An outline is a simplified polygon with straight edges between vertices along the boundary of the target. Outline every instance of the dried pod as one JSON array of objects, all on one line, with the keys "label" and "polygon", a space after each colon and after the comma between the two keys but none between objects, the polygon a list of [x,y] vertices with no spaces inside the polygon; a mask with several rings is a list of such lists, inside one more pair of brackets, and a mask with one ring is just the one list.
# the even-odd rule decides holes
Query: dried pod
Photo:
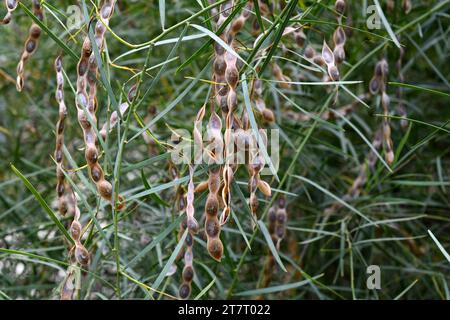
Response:
[{"label": "dried pod", "polygon": [[[25,42],[24,49],[19,62],[17,66],[17,73],[16,88],[18,92],[22,91],[24,84],[25,78],[24,71],[24,67],[27,60],[34,54],[36,50],[38,45],[38,41],[41,33],[41,29],[38,25],[33,22],[32,26],[30,27],[28,39]],[[32,0],[33,8],[33,13],[39,20],[43,21],[43,13],[41,5],[39,0]],[[8,0],[6,0],[6,5],[8,9],[8,14],[12,13],[9,8],[17,8],[17,2]]]},{"label": "dried pod", "polygon": [[61,288],[60,295],[60,300],[72,300],[74,296],[75,289],[74,280],[75,275],[73,270],[70,270],[63,281]]},{"label": "dried pod", "polygon": [[[104,179],[103,171],[98,161],[97,139],[93,125],[97,125],[96,113],[98,104],[96,95],[97,91],[96,84],[96,78],[98,75],[98,68],[96,58],[92,51],[92,45],[89,37],[85,37],[83,42],[81,56],[77,66],[77,89],[75,102],[78,114],[78,121],[83,131],[84,139],[86,148],[85,155],[91,177],[96,186],[100,196],[109,201],[112,201],[112,187],[110,183]],[[115,0],[105,0],[100,10],[100,16],[103,21],[97,21],[95,29],[95,43],[101,53],[103,48],[104,37],[109,20],[113,12],[115,4]],[[120,210],[125,207],[125,201],[123,197],[119,195],[118,198],[117,208]],[[113,127],[117,121],[117,112],[112,113],[109,125]],[[127,97],[134,99],[136,86],[132,86]],[[128,103],[120,106],[120,113],[123,114],[128,107]],[[100,132],[101,138],[106,138],[106,126]],[[89,94],[86,92],[89,84]]]},{"label": "dried pod", "polygon": [[343,14],[344,14],[346,6],[346,4],[344,0],[337,0],[335,3],[335,8],[336,12],[337,12],[342,15]]},{"label": "dried pod", "polygon": [[12,15],[13,13],[16,9],[18,5],[19,1],[17,0],[5,0],[5,4],[7,11],[7,12],[3,19],[1,21],[0,19],[0,24],[9,24],[12,18]]},{"label": "dried pod", "polygon": [[333,66],[328,66],[328,73],[332,81],[339,81],[340,75],[339,76],[339,71],[336,66],[332,65]]},{"label": "dried pod", "polygon": [[112,184],[105,180],[101,180],[97,185],[97,189],[99,193],[103,198],[107,200],[111,200],[112,194]]},{"label": "dried pod", "polygon": [[379,77],[374,76],[371,80],[369,84],[369,90],[372,95],[377,95],[380,89],[380,81]]},{"label": "dried pod", "polygon": [[404,10],[405,14],[409,14],[412,8],[412,5],[411,0],[403,0],[402,3],[402,9]]},{"label": "dried pod", "polygon": [[307,59],[313,59],[315,57],[316,53],[315,51],[311,46],[307,46],[305,50],[304,54]]},{"label": "dried pod", "polygon": [[322,57],[327,65],[334,65],[335,62],[333,53],[330,48],[324,40],[322,50]]},{"label": "dried pod", "polygon": [[266,182],[262,180],[259,180],[257,184],[258,189],[267,197],[270,197],[271,195],[271,189],[270,185]]},{"label": "dried pod", "polygon": [[80,244],[82,243],[77,243],[75,246],[75,253],[74,253],[76,261],[80,264],[80,265],[85,266],[89,265],[90,260],[90,256],[89,253],[83,245]]},{"label": "dried pod", "polygon": [[186,299],[190,296],[191,288],[190,284],[184,283],[180,286],[179,291],[179,295],[181,299]]},{"label": "dried pod", "polygon": [[219,238],[209,238],[207,242],[207,249],[211,257],[215,259],[216,261],[220,262],[221,259],[223,255],[223,245]]},{"label": "dried pod", "polygon": [[195,193],[199,193],[203,192],[208,189],[208,181],[203,181],[197,185],[194,191]]}]

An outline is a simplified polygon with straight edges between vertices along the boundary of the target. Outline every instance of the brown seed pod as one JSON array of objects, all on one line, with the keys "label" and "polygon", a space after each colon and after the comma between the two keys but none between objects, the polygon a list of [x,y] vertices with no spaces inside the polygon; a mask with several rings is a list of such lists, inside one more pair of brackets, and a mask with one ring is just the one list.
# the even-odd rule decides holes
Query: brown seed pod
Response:
[{"label": "brown seed pod", "polygon": [[283,74],[282,70],[277,63],[274,62],[271,64],[274,77],[279,81],[279,84],[281,88],[286,89],[290,89],[292,84],[288,83],[292,80],[289,77]]},{"label": "brown seed pod", "polygon": [[[25,64],[30,57],[36,52],[38,46],[39,38],[41,33],[41,29],[38,25],[33,22],[30,28],[29,32],[29,36],[25,42],[24,49],[19,62],[17,66],[17,73],[16,88],[19,92],[23,90],[25,79]],[[40,0],[32,0],[33,8],[33,14],[41,21],[43,21],[43,10],[40,4]],[[10,13],[9,9],[10,7],[15,9],[17,6],[17,1],[12,1],[6,0],[6,4],[8,9],[8,14]]]},{"label": "brown seed pod", "polygon": [[76,261],[82,266],[86,266],[89,265],[90,259],[90,254],[82,244],[78,242],[75,246],[75,251],[74,253]]},{"label": "brown seed pod", "polygon": [[402,9],[404,10],[405,14],[409,14],[412,8],[412,5],[411,0],[403,0],[402,3]]},{"label": "brown seed pod", "polygon": [[75,270],[71,267],[69,267],[67,273],[67,274],[61,286],[60,295],[60,300],[71,300],[74,298],[76,289],[74,284],[75,278]]},{"label": "brown seed pod", "polygon": [[346,7],[346,4],[344,0],[337,0],[335,3],[335,8],[336,12],[337,12],[341,15],[343,15],[345,11]]},{"label": "brown seed pod", "polygon": [[203,181],[199,183],[195,188],[194,192],[197,193],[201,193],[208,189],[208,181]]},{"label": "brown seed pod", "polygon": [[221,241],[217,236],[217,238],[213,238],[209,237],[207,241],[207,249],[211,257],[220,262],[221,259],[223,255],[223,245]]},{"label": "brown seed pod", "polygon": [[311,46],[307,46],[305,50],[304,54],[307,59],[313,59],[315,57],[316,53],[315,51]]},{"label": "brown seed pod", "polygon": [[65,197],[66,189],[71,190],[70,186],[66,186],[65,178],[63,166],[64,128],[65,121],[67,114],[67,109],[64,100],[64,78],[62,72],[62,61],[61,57],[57,57],[54,64],[56,75],[56,80],[57,82],[55,96],[57,102],[59,106],[59,118],[56,127],[56,139],[54,156],[56,163],[56,168],[57,184],[56,188],[58,197],[58,207],[60,214],[64,216],[68,210]]},{"label": "brown seed pod", "polygon": [[220,240],[220,229],[221,229],[219,221],[218,216],[219,205],[218,196],[220,185],[220,169],[218,170],[210,169],[209,176],[209,194],[205,206],[205,229],[208,243],[207,248],[210,255],[212,257],[216,260],[220,261],[223,253],[223,246]]},{"label": "brown seed pod", "polygon": [[12,18],[12,15],[13,13],[16,9],[18,5],[19,1],[17,0],[5,0],[5,7],[6,5],[7,12],[3,19],[1,20],[0,21],[0,25],[3,24],[9,24]]}]

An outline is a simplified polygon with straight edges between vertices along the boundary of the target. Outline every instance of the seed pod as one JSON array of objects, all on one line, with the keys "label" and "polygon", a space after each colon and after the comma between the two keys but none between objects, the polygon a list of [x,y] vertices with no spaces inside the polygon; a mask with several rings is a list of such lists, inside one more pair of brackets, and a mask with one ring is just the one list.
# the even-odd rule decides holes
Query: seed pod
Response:
[{"label": "seed pod", "polygon": [[0,25],[3,24],[9,24],[12,18],[12,15],[13,13],[16,9],[18,5],[19,1],[17,0],[5,0],[5,4],[7,11],[6,15],[5,16],[1,21],[0,19]]},{"label": "seed pod", "polygon": [[387,0],[386,7],[388,13],[390,14],[394,11],[395,5],[395,4],[394,0]]},{"label": "seed pod", "polygon": [[297,29],[299,30],[294,31],[294,38],[296,42],[296,43],[300,48],[304,47],[306,40],[306,36],[304,32],[303,33],[303,28]]},{"label": "seed pod", "polygon": [[180,286],[179,291],[179,295],[181,299],[187,299],[190,295],[191,290],[191,286],[188,284],[184,283]]},{"label": "seed pod", "polygon": [[376,76],[374,76],[371,80],[369,86],[369,90],[372,95],[377,95],[380,89],[380,78]]},{"label": "seed pod", "polygon": [[107,200],[111,200],[112,194],[112,184],[105,180],[101,180],[98,184],[97,182],[97,189],[99,193],[103,198]]},{"label": "seed pod", "polygon": [[389,112],[390,99],[388,95],[383,90],[381,98],[385,117],[383,121],[383,138],[384,136],[383,144],[385,151],[385,158],[386,162],[390,165],[392,164],[394,160],[393,143],[391,137],[391,130],[389,124],[388,116]]},{"label": "seed pod", "polygon": [[219,238],[208,238],[207,244],[207,248],[210,255],[213,258],[217,261],[220,262],[221,259],[223,254],[223,245]]},{"label": "seed pod", "polygon": [[189,225],[189,217],[185,221],[185,223],[179,232],[183,231],[187,228],[189,231],[185,241],[185,246],[184,261],[185,265],[182,272],[182,283],[179,289],[179,297],[182,299],[186,299],[190,296],[191,290],[191,283],[193,279],[194,275],[193,262],[193,229]]},{"label": "seed pod", "polygon": [[220,231],[221,227],[217,216],[219,208],[218,194],[220,185],[220,169],[218,170],[210,169],[209,176],[209,194],[206,202],[205,209],[205,228],[207,239],[207,249],[211,257],[212,257],[216,260],[220,261],[223,253],[223,246],[220,240]]},{"label": "seed pod", "polygon": [[[17,91],[21,92],[24,86],[25,78],[24,71],[24,67],[26,62],[36,51],[38,46],[39,38],[41,33],[41,29],[38,25],[33,22],[30,28],[28,38],[25,42],[24,49],[22,53],[21,58],[17,66],[17,74],[16,87]],[[41,21],[43,21],[43,10],[40,4],[40,0],[32,0],[33,8],[33,14]],[[18,1],[5,0],[8,11],[9,18],[7,17],[6,18],[9,23],[11,12],[16,8]],[[10,12],[10,8],[14,9]]]},{"label": "seed pod", "polygon": [[194,172],[192,166],[189,166],[189,176],[190,178],[188,186],[187,197],[186,216],[187,214],[187,227],[189,231],[192,234],[196,234],[198,231],[198,227],[199,229],[198,223],[194,216],[194,193],[193,172]]},{"label": "seed pod", "polygon": [[335,31],[333,35],[333,40],[335,44],[335,46],[341,46],[345,44],[346,40],[346,35],[343,28],[339,26]]},{"label": "seed pod", "polygon": [[335,8],[336,12],[337,12],[341,15],[343,15],[345,11],[346,5],[345,1],[343,0],[337,0],[335,3]]},{"label": "seed pod", "polygon": [[83,245],[80,244],[82,243],[77,243],[75,246],[75,258],[78,263],[83,266],[85,266],[89,265],[90,260],[90,256],[89,253]]},{"label": "seed pod", "polygon": [[334,61],[334,56],[331,50],[325,41],[323,42],[322,53],[322,57],[327,65],[334,65],[335,59]]},{"label": "seed pod", "polygon": [[[106,122],[102,127],[102,128],[99,132],[103,140],[106,140],[107,130],[109,134],[118,122],[118,116],[117,111],[113,111],[110,117],[109,126],[109,132],[108,129],[108,125]],[[124,114],[125,113],[129,106],[129,102],[125,102],[119,105],[119,111],[122,118]],[[130,89],[129,95],[132,89],[133,91],[134,86]]]},{"label": "seed pod", "polygon": [[196,192],[194,193],[199,193],[203,192],[208,189],[208,181],[203,181],[197,185],[194,191]]},{"label": "seed pod", "polygon": [[279,82],[280,87],[284,88],[282,89],[287,89],[291,88],[291,84],[289,82],[291,81],[290,78],[284,75],[279,65],[274,62],[270,65],[272,65],[272,69],[274,76]]},{"label": "seed pod", "polygon": [[[394,159],[393,143],[391,137],[391,130],[388,117],[389,113],[390,99],[386,92],[386,84],[389,70],[387,61],[383,59],[376,64],[374,71],[374,75],[370,83],[369,89],[372,94],[380,93],[381,97],[381,102],[383,109],[384,117],[382,126],[383,128],[383,146],[385,154],[385,160],[389,165],[393,163]],[[369,160],[369,167],[373,166]]]},{"label": "seed pod", "polygon": [[66,189],[71,192],[70,186],[66,186],[64,171],[63,167],[64,127],[65,121],[67,114],[67,109],[64,100],[64,78],[62,75],[62,61],[61,57],[57,57],[54,64],[56,75],[56,80],[57,80],[55,96],[57,102],[59,106],[59,118],[56,125],[56,137],[54,157],[56,162],[57,187],[56,187],[58,198],[58,206],[60,214],[64,216],[68,210],[67,204],[65,198]]},{"label": "seed pod", "polygon": [[304,53],[306,58],[309,59],[313,59],[316,54],[314,49],[310,46],[307,46]]},{"label": "seed pod", "polygon": [[271,189],[270,185],[266,182],[262,180],[259,180],[257,186],[260,191],[267,197],[270,197],[271,195]]},{"label": "seed pod", "polygon": [[60,300],[72,300],[74,296],[75,288],[74,282],[75,280],[75,275],[74,271],[69,269],[67,274],[61,286],[60,296]]},{"label": "seed pod", "polygon": [[411,12],[412,6],[411,0],[403,0],[402,3],[402,9],[404,10],[405,14],[409,14],[410,10]]}]

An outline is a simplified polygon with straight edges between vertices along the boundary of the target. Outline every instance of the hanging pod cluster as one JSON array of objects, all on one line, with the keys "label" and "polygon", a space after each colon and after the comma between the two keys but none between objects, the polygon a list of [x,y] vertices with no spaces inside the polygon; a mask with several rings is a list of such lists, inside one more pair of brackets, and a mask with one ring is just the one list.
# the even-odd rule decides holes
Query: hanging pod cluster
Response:
[{"label": "hanging pod cluster", "polygon": [[218,218],[219,208],[219,193],[221,185],[220,172],[221,174],[221,166],[215,165],[213,160],[219,155],[214,154],[216,150],[223,150],[222,125],[222,121],[215,111],[213,110],[208,123],[207,128],[208,137],[214,142],[215,147],[211,150],[211,157],[209,163],[208,195],[205,205],[205,224],[204,226],[207,239],[207,250],[211,257],[218,261],[221,260],[223,253],[223,245],[220,239],[221,225]]},{"label": "hanging pod cluster", "polygon": [[286,233],[287,215],[286,206],[286,201],[284,197],[280,196],[277,203],[269,209],[268,216],[268,230],[271,236],[273,242],[276,246],[278,250],[281,242],[284,238]]},{"label": "hanging pod cluster", "polygon": [[[263,155],[260,150],[262,146],[258,145],[258,148],[252,148],[252,150],[249,150],[249,163],[247,166],[247,170],[249,174],[248,188],[250,196],[249,201],[249,205],[251,210],[252,216],[252,224],[253,230],[255,227],[255,223],[257,219],[257,212],[259,204],[256,192],[258,188],[266,197],[271,197],[271,188],[268,183],[261,179],[260,174],[264,166],[265,162]],[[263,140],[259,142],[263,144],[267,147],[267,138],[266,134],[264,130],[259,130],[259,134]]]},{"label": "hanging pod cluster", "polygon": [[383,121],[383,146],[385,155],[385,159],[388,164],[393,164],[394,158],[393,143],[391,137],[391,128],[389,122],[389,113],[390,99],[386,91],[386,86],[389,69],[386,59],[381,59],[376,65],[374,70],[374,74],[369,84],[369,89],[371,94],[375,96],[375,95],[379,94],[381,98],[381,102],[383,109],[384,116]]},{"label": "hanging pod cluster", "polygon": [[194,172],[192,166],[189,166],[189,180],[187,193],[186,200],[186,219],[182,221],[181,230],[181,235],[187,228],[188,232],[185,242],[184,263],[184,267],[182,273],[182,283],[179,289],[179,297],[182,299],[186,299],[190,296],[191,290],[191,283],[193,279],[194,275],[193,260],[193,251],[194,235],[198,233],[199,225],[197,221],[194,216],[194,191],[193,174]]},{"label": "hanging pod cluster", "polygon": [[[105,179],[103,170],[98,161],[97,137],[94,129],[97,125],[96,113],[98,105],[96,96],[97,66],[95,55],[92,49],[92,44],[87,35],[83,43],[81,57],[77,66],[77,84],[76,99],[75,103],[78,111],[78,121],[83,131],[85,146],[85,158],[89,167],[90,177],[96,185],[98,192],[103,199],[113,202],[113,195],[111,183]],[[100,11],[101,20],[97,21],[95,29],[95,41],[100,52],[103,47],[104,37],[106,28],[103,23],[107,24],[113,12],[114,6],[114,1],[105,1]],[[119,194],[117,206],[119,210],[125,208],[125,199]],[[86,90],[89,84],[89,96]]]},{"label": "hanging pod cluster", "polygon": [[55,151],[54,153],[56,165],[58,205],[60,214],[64,215],[68,212],[74,217],[70,227],[70,233],[75,243],[74,247],[69,250],[69,259],[71,262],[61,288],[60,298],[66,300],[72,299],[77,287],[73,284],[77,275],[76,270],[72,267],[77,263],[82,266],[88,266],[90,259],[90,254],[81,242],[82,228],[80,221],[80,211],[77,204],[77,200],[73,189],[66,183],[63,166],[64,129],[67,110],[64,100],[64,82],[62,59],[59,55],[55,60],[54,65],[56,76],[56,88],[55,97],[59,107],[59,118],[56,127],[56,136]]},{"label": "hanging pod cluster", "polygon": [[56,164],[56,169],[57,183],[56,188],[58,200],[58,208],[59,212],[62,216],[66,215],[68,208],[66,197],[66,189],[71,188],[66,183],[63,168],[63,156],[64,138],[65,120],[67,116],[67,109],[64,100],[64,77],[62,71],[62,59],[59,55],[55,61],[54,66],[56,73],[56,77],[57,83],[55,95],[56,100],[59,106],[59,118],[56,127],[56,139],[54,157]]},{"label": "hanging pod cluster", "polygon": [[[17,66],[17,76],[16,85],[17,91],[21,92],[24,86],[25,78],[24,71],[25,73],[25,64],[32,55],[36,52],[38,45],[39,40],[41,33],[41,28],[37,24],[33,22],[29,30],[29,36],[25,42],[24,49],[21,56],[20,60]],[[32,0],[33,10],[33,14],[42,22],[44,18],[43,9],[41,5],[39,0]]]}]

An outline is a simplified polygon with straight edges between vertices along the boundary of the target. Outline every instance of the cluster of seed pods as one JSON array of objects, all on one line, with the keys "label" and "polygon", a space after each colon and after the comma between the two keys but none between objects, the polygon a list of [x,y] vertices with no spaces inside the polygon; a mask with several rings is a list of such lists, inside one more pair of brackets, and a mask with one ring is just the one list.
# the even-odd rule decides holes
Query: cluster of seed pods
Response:
[{"label": "cluster of seed pods", "polygon": [[[237,59],[236,55],[225,50],[218,42],[214,44],[215,57],[213,67],[213,79],[215,83],[215,99],[221,110],[225,121],[225,129],[224,140],[226,148],[223,150],[224,156],[224,165],[222,169],[223,181],[223,186],[221,194],[224,207],[220,218],[221,224],[227,223],[230,213],[231,194],[230,188],[234,173],[231,163],[232,146],[231,142],[232,134],[231,129],[234,122],[234,112],[237,107],[237,96],[236,89],[239,79],[239,73],[237,67]],[[232,48],[235,36],[242,28],[250,14],[253,3],[249,2],[246,9],[239,17],[232,22],[231,27],[227,27],[219,37]],[[219,28],[224,22],[230,14],[233,6],[233,1],[228,1],[220,6],[220,11],[216,27]]]},{"label": "cluster of seed pods", "polygon": [[[88,165],[91,178],[96,185],[98,191],[101,197],[108,201],[112,201],[112,184],[105,179],[103,171],[98,161],[97,137],[93,126],[97,126],[96,113],[97,109],[96,90],[96,86],[97,66],[89,37],[85,37],[83,45],[80,59],[77,66],[77,90],[75,103],[78,111],[78,120],[83,132],[85,144],[85,157]],[[107,22],[113,11],[114,1],[105,1],[100,12],[103,20]],[[105,26],[101,23],[97,22],[96,29],[96,44],[101,49],[103,41]],[[124,208],[125,204],[123,196],[119,195],[117,206],[119,210]],[[87,84],[89,84],[89,97],[87,93]]]},{"label": "cluster of seed pods", "polygon": [[386,92],[386,85],[388,74],[388,64],[386,60],[382,59],[376,64],[373,77],[370,82],[369,87],[370,93],[374,96],[378,94],[381,96],[381,102],[383,109],[384,114],[383,125],[383,144],[385,156],[385,159],[388,164],[392,164],[394,160],[393,143],[391,137],[391,130],[388,117],[389,115],[390,98]]},{"label": "cluster of seed pods", "polygon": [[[91,178],[96,185],[98,191],[101,197],[108,201],[112,201],[112,184],[105,180],[103,170],[98,162],[97,138],[93,126],[96,126],[97,122],[95,114],[96,113],[97,103],[88,103],[88,98],[86,90],[88,79],[89,61],[92,53],[90,40],[87,36],[84,41],[81,56],[77,66],[78,77],[77,78],[77,90],[75,103],[77,108],[78,116],[78,121],[83,131],[85,146],[85,157],[88,165]],[[119,196],[118,208],[122,209],[125,205],[123,197]],[[89,117],[91,118],[89,122]]]},{"label": "cluster of seed pods", "polygon": [[346,4],[344,0],[337,0],[335,3],[335,9],[338,14],[337,20],[339,25],[335,31],[333,35],[334,48],[333,53],[337,64],[341,64],[345,59],[345,52],[344,48],[346,40],[346,34],[342,25],[342,18],[345,12]]},{"label": "cluster of seed pods", "polygon": [[[249,162],[247,168],[249,175],[248,187],[250,196],[249,201],[249,205],[251,210],[252,216],[252,227],[255,228],[255,222],[257,219],[257,212],[259,204],[256,192],[258,189],[267,197],[271,197],[271,188],[269,184],[265,181],[260,178],[260,173],[264,167],[265,161],[263,156],[260,151],[261,147],[254,138],[252,143],[249,149]],[[267,137],[264,130],[259,130],[259,134],[262,140],[261,142],[267,146]]]},{"label": "cluster of seed pods", "polygon": [[76,288],[74,285],[75,277],[75,272],[73,268],[73,264],[77,263],[83,266],[88,266],[90,258],[89,253],[81,243],[81,234],[82,228],[79,221],[80,217],[80,211],[77,204],[77,200],[73,190],[66,182],[63,167],[63,161],[64,133],[65,121],[67,114],[67,109],[64,100],[64,78],[62,70],[62,59],[59,55],[55,60],[54,65],[56,76],[56,89],[55,96],[59,106],[59,118],[56,127],[55,160],[57,164],[56,168],[57,182],[57,190],[59,211],[63,216],[68,212],[73,215],[73,220],[70,227],[70,233],[76,245],[69,251],[69,259],[76,258],[68,269],[67,274],[63,282],[60,294],[60,299],[69,300],[73,298]]},{"label": "cluster of seed pods", "polygon": [[278,249],[279,249],[281,241],[284,239],[286,232],[287,215],[286,206],[286,201],[284,197],[280,196],[276,205],[272,206],[269,210],[268,214],[269,226],[268,230],[271,235],[272,240]]},{"label": "cluster of seed pods", "polygon": [[205,224],[204,226],[207,239],[207,250],[211,257],[218,261],[221,260],[223,253],[223,245],[220,238],[221,225],[218,218],[219,204],[220,206],[219,194],[221,183],[220,175],[221,175],[221,166],[211,166],[214,162],[214,158],[221,155],[216,155],[216,151],[222,152],[223,148],[222,129],[222,121],[213,109],[213,111],[207,126],[207,133],[210,141],[213,141],[212,150],[208,150],[210,157],[209,164],[208,195],[205,206]]},{"label": "cluster of seed pods", "polygon": [[[184,265],[182,273],[182,282],[179,288],[178,293],[179,298],[184,299],[188,299],[191,293],[191,284],[194,276],[193,259],[193,235],[189,230],[186,238],[184,246]],[[180,226],[180,230],[178,238],[180,240],[183,234],[187,228],[187,219],[183,219]]]},{"label": "cluster of seed pods", "polygon": [[67,202],[65,197],[66,193],[66,188],[70,188],[66,184],[63,168],[63,159],[64,135],[65,121],[67,114],[67,109],[64,100],[64,77],[62,71],[62,59],[59,55],[55,61],[54,66],[56,73],[56,80],[57,82],[55,96],[59,106],[59,118],[56,127],[56,139],[54,157],[56,164],[56,169],[57,183],[56,188],[58,199],[58,207],[59,213],[63,216],[67,213],[68,209]]},{"label": "cluster of seed pods", "polygon": [[189,170],[190,181],[189,179],[186,201],[186,218],[187,219],[183,220],[181,228],[182,232],[188,228],[188,234],[185,241],[184,266],[182,273],[182,278],[183,282],[179,288],[179,297],[182,299],[186,299],[190,296],[191,290],[191,283],[194,276],[193,259],[193,249],[194,235],[199,231],[199,225],[197,221],[194,216],[194,196],[193,169],[190,165]]},{"label": "cluster of seed pods", "polygon": [[[37,24],[33,22],[29,30],[29,35],[25,43],[24,49],[22,53],[21,58],[17,66],[17,74],[16,87],[17,91],[21,92],[24,86],[25,76],[24,74],[25,70],[25,64],[30,57],[36,52],[38,46],[38,42],[41,34],[41,28]],[[32,0],[33,10],[33,14],[42,22],[44,18],[43,9],[41,5],[39,0]]]},{"label": "cluster of seed pods", "polygon": [[6,15],[4,17],[0,22],[0,24],[9,24],[11,21],[13,12],[15,11],[19,3],[19,0],[5,0],[5,4],[7,11]]}]

